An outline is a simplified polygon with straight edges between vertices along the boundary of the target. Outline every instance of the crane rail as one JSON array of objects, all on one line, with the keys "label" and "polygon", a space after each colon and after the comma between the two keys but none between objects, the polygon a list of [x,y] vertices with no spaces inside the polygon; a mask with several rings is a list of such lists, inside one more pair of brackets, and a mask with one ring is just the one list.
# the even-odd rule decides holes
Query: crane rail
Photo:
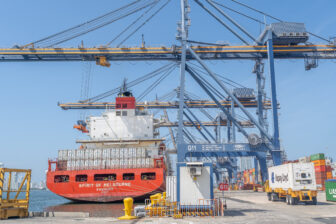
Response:
[{"label": "crane rail", "polygon": [[[178,60],[181,54],[181,50],[179,46],[163,47],[133,47],[109,48],[105,47],[91,48],[4,48],[0,48],[0,62],[5,62],[14,61],[18,62],[31,61],[97,61],[102,57],[109,61],[135,61],[158,60]],[[267,58],[267,46],[193,46],[192,48],[201,58],[206,60],[225,59],[244,59]],[[305,58],[328,59],[336,59],[336,45],[274,45],[274,57],[280,59],[301,59]],[[187,59],[189,60],[194,58],[189,54],[187,54]]]}]

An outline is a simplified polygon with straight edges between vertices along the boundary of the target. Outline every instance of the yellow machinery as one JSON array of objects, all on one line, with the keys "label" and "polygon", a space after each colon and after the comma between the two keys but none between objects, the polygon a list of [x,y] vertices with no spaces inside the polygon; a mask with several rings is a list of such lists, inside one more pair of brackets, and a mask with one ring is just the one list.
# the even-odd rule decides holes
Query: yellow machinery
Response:
[{"label": "yellow machinery", "polygon": [[[28,217],[28,213],[29,197],[31,177],[31,170],[20,169],[16,169],[0,168],[0,219],[7,219],[10,217],[19,217],[21,218]],[[21,183],[16,187],[12,189],[12,181],[14,174],[16,175],[20,174],[24,176]],[[25,196],[22,198],[22,194]]]}]

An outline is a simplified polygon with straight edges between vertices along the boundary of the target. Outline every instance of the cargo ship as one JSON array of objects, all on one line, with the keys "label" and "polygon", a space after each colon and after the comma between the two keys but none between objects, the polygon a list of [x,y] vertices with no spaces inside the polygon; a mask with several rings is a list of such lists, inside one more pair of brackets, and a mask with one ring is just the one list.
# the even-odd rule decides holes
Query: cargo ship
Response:
[{"label": "cargo ship", "polygon": [[136,109],[136,100],[130,91],[121,91],[116,98],[115,108],[106,110],[101,116],[90,116],[84,121],[78,121],[74,128],[78,129],[89,136],[87,140],[77,140],[77,143],[81,144],[79,149],[71,150],[59,150],[57,160],[48,160],[48,171],[46,175],[48,189],[56,194],[68,199],[76,201],[105,202],[119,201],[126,197],[131,197],[135,199],[141,199],[147,197],[151,194],[164,191],[165,189],[166,164],[165,159],[165,148],[164,139],[159,139],[159,133],[157,129],[158,120],[145,109],[142,110]]}]

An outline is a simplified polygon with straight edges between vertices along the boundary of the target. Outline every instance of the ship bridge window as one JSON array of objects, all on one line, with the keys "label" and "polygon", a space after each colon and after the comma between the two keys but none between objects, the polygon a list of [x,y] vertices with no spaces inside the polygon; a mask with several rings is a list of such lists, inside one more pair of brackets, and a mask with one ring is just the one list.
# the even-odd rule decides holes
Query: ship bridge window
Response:
[{"label": "ship bridge window", "polygon": [[88,177],[87,175],[76,175],[76,182],[86,182]]},{"label": "ship bridge window", "polygon": [[124,108],[127,108],[127,104],[122,104],[123,109]]},{"label": "ship bridge window", "polygon": [[121,108],[121,104],[116,104],[116,108]]},{"label": "ship bridge window", "polygon": [[142,173],[141,176],[141,180],[155,180],[156,178],[156,173]]},{"label": "ship bridge window", "polygon": [[123,176],[123,180],[134,180],[135,176],[134,173],[124,173]]},{"label": "ship bridge window", "polygon": [[94,177],[94,181],[115,181],[116,179],[116,174],[95,174]]},{"label": "ship bridge window", "polygon": [[121,111],[116,111],[116,116],[121,116]]},{"label": "ship bridge window", "polygon": [[307,177],[306,173],[301,173],[301,178],[306,178]]},{"label": "ship bridge window", "polygon": [[54,180],[55,183],[60,183],[69,182],[69,175],[55,175]]},{"label": "ship bridge window", "polygon": [[122,116],[127,116],[127,111],[122,111]]}]

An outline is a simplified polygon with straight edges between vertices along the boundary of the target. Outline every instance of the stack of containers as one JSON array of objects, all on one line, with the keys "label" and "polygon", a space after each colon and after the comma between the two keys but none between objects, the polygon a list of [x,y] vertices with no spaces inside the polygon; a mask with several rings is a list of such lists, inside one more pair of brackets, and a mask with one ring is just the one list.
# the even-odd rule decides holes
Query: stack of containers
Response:
[{"label": "stack of containers", "polygon": [[254,184],[255,176],[255,169],[254,168],[249,170],[248,169],[249,175],[249,183],[247,184]]},{"label": "stack of containers", "polygon": [[64,167],[60,170],[79,170],[102,169],[117,169],[140,168],[150,168],[154,167],[154,163],[153,159],[158,156],[158,148],[148,148],[140,147],[138,148],[126,148],[94,149],[63,150],[59,150],[57,159],[59,167]]},{"label": "stack of containers", "polygon": [[330,159],[325,159],[326,163],[326,178],[329,179],[333,179],[333,177],[332,170],[333,172],[332,165]]},{"label": "stack of containers", "polygon": [[320,190],[324,190],[325,188],[325,180],[327,179],[326,170],[326,166],[325,157],[323,153],[319,153],[310,156],[310,160],[314,163],[315,171],[316,183],[318,187]]},{"label": "stack of containers", "polygon": [[244,180],[244,184],[248,184],[250,180],[249,171],[248,170],[244,170],[244,176],[243,174],[244,178],[243,176]]}]

